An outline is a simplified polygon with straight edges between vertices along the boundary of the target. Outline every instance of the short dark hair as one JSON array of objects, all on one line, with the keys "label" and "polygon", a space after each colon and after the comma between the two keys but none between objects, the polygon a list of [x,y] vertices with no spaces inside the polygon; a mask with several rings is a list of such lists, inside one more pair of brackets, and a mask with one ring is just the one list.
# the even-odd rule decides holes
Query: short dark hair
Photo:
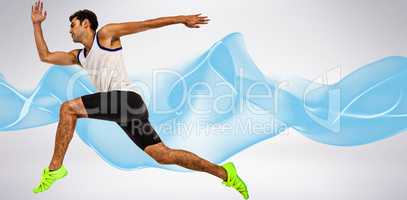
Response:
[{"label": "short dark hair", "polygon": [[91,25],[91,29],[95,31],[97,31],[96,30],[98,26],[98,22],[97,17],[95,13],[87,9],[83,9],[85,10],[81,10],[77,11],[69,17],[69,21],[72,21],[76,17],[82,24],[83,20],[88,19]]}]

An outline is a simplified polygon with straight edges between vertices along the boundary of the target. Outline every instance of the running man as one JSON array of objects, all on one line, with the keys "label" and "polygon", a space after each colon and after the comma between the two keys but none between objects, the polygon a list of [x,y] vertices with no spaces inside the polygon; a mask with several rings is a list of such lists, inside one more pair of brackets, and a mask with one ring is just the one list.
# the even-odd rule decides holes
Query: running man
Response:
[{"label": "running man", "polygon": [[[142,21],[106,24],[98,30],[97,16],[90,10],[79,10],[69,17],[70,25],[70,33],[74,43],[80,43],[85,47],[81,49],[75,49],[69,52],[57,51],[53,52],[49,51],[43,36],[41,25],[48,15],[43,7],[43,2],[39,0],[32,7],[32,12],[31,16],[34,30],[35,41],[41,61],[52,64],[63,65],[79,65],[88,72],[90,79],[97,89],[97,93],[85,95],[75,99],[64,102],[60,107],[59,120],[56,133],[54,152],[49,166],[43,169],[40,183],[32,192],[37,193],[48,190],[54,182],[66,176],[68,172],[62,163],[69,144],[73,136],[76,124],[78,118],[90,118],[113,121],[118,124],[135,144],[160,164],[175,164],[189,169],[208,173],[220,178],[223,184],[237,190],[245,199],[249,198],[247,187],[237,174],[236,169],[231,162],[219,166],[185,150],[168,148],[162,141],[149,122],[147,109],[140,95],[131,88],[126,69],[124,65],[120,38],[126,35],[174,24],[183,24],[189,28],[198,28],[202,25],[207,24],[209,20],[206,16],[196,15],[188,15],[164,17]],[[117,112],[125,109],[125,113]]]}]

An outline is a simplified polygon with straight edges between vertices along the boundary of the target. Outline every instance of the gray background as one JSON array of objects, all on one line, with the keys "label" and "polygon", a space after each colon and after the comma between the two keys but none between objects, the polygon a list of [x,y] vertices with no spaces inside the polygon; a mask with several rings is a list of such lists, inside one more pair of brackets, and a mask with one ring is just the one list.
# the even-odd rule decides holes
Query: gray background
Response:
[{"label": "gray background", "polygon": [[[215,42],[227,34],[236,31],[244,34],[249,53],[262,71],[269,76],[276,74],[292,74],[313,80],[332,67],[341,66],[345,75],[365,64],[390,55],[407,55],[407,23],[406,1],[364,0],[297,0],[217,1],[213,0],[199,1],[184,0],[168,1],[140,0],[105,1],[88,0],[46,1],[48,17],[43,26],[48,47],[52,50],[68,50],[80,47],[70,41],[68,16],[78,9],[88,8],[95,11],[99,17],[100,24],[132,20],[139,20],[170,15],[204,13],[212,19],[210,24],[200,29],[187,29],[181,25],[173,26],[125,37],[123,43],[129,74],[136,77],[150,76],[153,68],[168,67],[185,62],[207,49]],[[246,180],[253,199],[407,199],[405,187],[407,183],[406,168],[407,135],[402,134],[371,144],[355,147],[337,147],[316,143],[290,130],[276,137],[253,146],[229,159],[237,164],[241,176]],[[56,183],[50,191],[35,196],[30,191],[39,181],[41,169],[48,164],[53,148],[56,124],[46,126],[19,131],[0,133],[0,199],[188,199],[240,199],[239,194],[223,186],[217,178],[201,173],[182,173],[156,169],[146,169],[131,171],[123,171],[110,167],[76,136],[72,141],[64,162],[70,173],[68,177]],[[22,90],[33,89],[50,65],[40,62],[35,48],[30,18],[31,0],[6,1],[2,0],[0,12],[0,53],[1,57],[0,71],[12,85]]]}]

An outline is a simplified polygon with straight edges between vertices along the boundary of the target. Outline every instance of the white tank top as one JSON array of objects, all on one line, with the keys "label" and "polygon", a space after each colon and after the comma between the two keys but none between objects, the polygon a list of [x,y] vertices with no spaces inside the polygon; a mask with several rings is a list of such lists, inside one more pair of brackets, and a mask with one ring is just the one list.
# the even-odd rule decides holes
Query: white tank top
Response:
[{"label": "white tank top", "polygon": [[136,92],[136,89],[128,78],[128,74],[124,63],[122,51],[122,47],[117,48],[113,49],[103,47],[99,42],[96,32],[93,42],[92,46],[90,50],[85,57],[85,48],[80,50],[79,51],[77,58],[83,68],[87,71],[91,81],[95,85],[97,92],[104,92],[114,90],[121,90],[132,91]]}]

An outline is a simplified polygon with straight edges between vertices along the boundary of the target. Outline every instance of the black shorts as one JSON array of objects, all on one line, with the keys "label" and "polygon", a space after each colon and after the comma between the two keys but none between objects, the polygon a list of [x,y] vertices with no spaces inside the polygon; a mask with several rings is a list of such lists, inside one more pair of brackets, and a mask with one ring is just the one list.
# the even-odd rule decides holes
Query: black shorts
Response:
[{"label": "black shorts", "polygon": [[141,96],[135,92],[129,91],[113,90],[106,92],[102,92],[81,96],[82,101],[87,112],[89,118],[113,121],[117,123],[121,127],[137,146],[144,150],[147,146],[161,142],[160,138],[148,120],[148,110]]}]

